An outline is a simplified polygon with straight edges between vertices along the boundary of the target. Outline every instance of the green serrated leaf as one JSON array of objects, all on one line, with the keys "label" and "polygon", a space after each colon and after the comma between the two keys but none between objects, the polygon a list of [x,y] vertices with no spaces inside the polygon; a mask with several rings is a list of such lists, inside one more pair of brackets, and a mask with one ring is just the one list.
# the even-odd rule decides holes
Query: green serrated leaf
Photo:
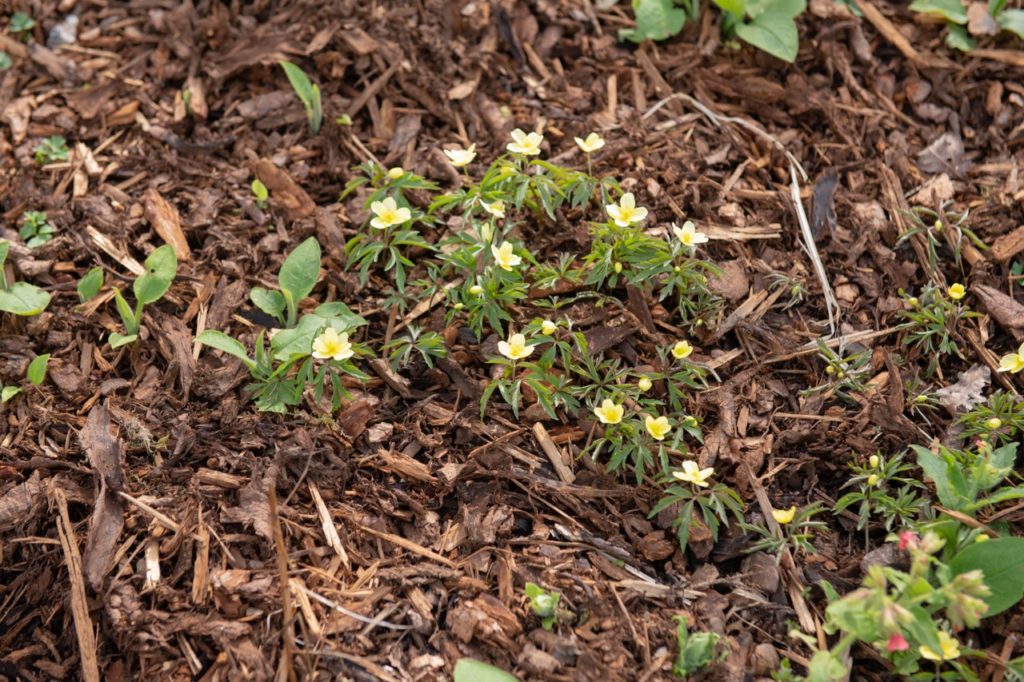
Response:
[{"label": "green serrated leaf", "polygon": [[799,42],[799,34],[795,23],[793,19],[782,14],[765,13],[748,23],[739,23],[735,25],[736,34],[739,38],[755,47],[784,61],[792,63],[798,54]]},{"label": "green serrated leaf", "polygon": [[968,21],[966,10],[960,0],[914,0],[909,6],[910,10],[920,13],[939,16],[950,22],[965,25]]},{"label": "green serrated leaf", "polygon": [[456,662],[453,674],[454,682],[519,682],[518,678],[494,666],[468,658],[463,658]]},{"label": "green serrated leaf", "polygon": [[20,316],[31,316],[38,315],[46,309],[51,299],[51,295],[36,286],[25,282],[16,282],[5,290],[0,290],[0,311],[7,312]]},{"label": "green serrated leaf", "polygon": [[95,297],[99,292],[103,284],[104,277],[102,268],[98,267],[94,267],[78,282],[77,289],[81,303],[85,303]]},{"label": "green serrated leaf", "polygon": [[45,379],[50,354],[45,354],[35,357],[30,363],[26,372],[26,377],[32,385],[41,385]]},{"label": "green serrated leaf", "polygon": [[979,568],[983,573],[985,583],[992,593],[983,600],[989,605],[989,610],[985,615],[986,619],[1012,607],[1024,597],[1024,538],[1016,537],[1000,537],[968,546],[953,558],[948,565],[954,576]]},{"label": "green serrated leaf", "polygon": [[680,33],[687,19],[686,12],[674,4],[672,0],[633,0],[632,4],[636,18],[636,29],[620,29],[618,38],[638,43],[648,39],[657,41],[666,39]]}]

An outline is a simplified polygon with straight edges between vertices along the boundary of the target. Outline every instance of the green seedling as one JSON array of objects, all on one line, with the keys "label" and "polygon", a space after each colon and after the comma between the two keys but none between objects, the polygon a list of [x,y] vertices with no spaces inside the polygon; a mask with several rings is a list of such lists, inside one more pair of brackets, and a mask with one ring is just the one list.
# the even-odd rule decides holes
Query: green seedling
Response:
[{"label": "green seedling", "polygon": [[44,244],[52,239],[55,231],[53,226],[47,222],[47,216],[46,212],[40,211],[25,211],[22,216],[22,226],[18,232],[29,248],[35,248]]},{"label": "green seedling", "polygon": [[[26,377],[31,385],[37,386],[42,384],[45,381],[50,354],[44,354],[35,357],[29,364],[26,373]],[[0,403],[6,403],[23,391],[20,387],[12,385],[4,386],[0,385]]]},{"label": "green seedling", "polygon": [[9,253],[10,243],[5,240],[0,242],[0,311],[7,312],[20,316],[36,316],[45,310],[51,299],[50,294],[36,286],[25,282],[8,283],[3,267]]},{"label": "green seedling", "polygon": [[251,190],[256,200],[257,206],[262,210],[266,205],[269,195],[269,189],[257,178],[251,182]]},{"label": "green seedling", "polygon": [[818,553],[811,542],[815,532],[827,530],[828,525],[813,518],[824,511],[821,503],[815,502],[799,510],[794,506],[789,509],[773,511],[773,515],[780,527],[780,534],[776,535],[766,527],[754,524],[741,523],[739,527],[761,537],[745,550],[749,553],[764,551],[775,555],[777,562],[781,561],[784,549],[788,548],[795,554],[801,552],[808,554]]},{"label": "green seedling", "polygon": [[31,31],[36,27],[36,22],[32,17],[25,13],[20,11],[15,13],[10,17],[9,27],[10,31],[22,40],[27,42],[31,35]]},{"label": "green seedling", "polygon": [[438,332],[429,331],[425,332],[416,326],[410,325],[406,335],[393,340],[384,346],[383,350],[388,353],[393,369],[398,369],[409,365],[412,361],[414,352],[418,353],[428,368],[432,368],[434,359],[447,357],[447,350],[444,339]]},{"label": "green seedling", "polygon": [[558,617],[558,606],[560,598],[559,594],[545,591],[541,586],[528,581],[525,585],[525,593],[529,601],[530,607],[534,614],[541,618],[542,627],[546,630],[551,630]]},{"label": "green seedling", "polygon": [[277,320],[284,328],[293,328],[297,323],[297,304],[309,295],[315,286],[319,276],[321,256],[321,248],[315,237],[310,237],[294,249],[286,258],[278,274],[279,290],[270,290],[260,287],[254,287],[250,293],[250,299],[256,307]]},{"label": "green seedling", "polygon": [[85,303],[95,297],[101,289],[104,281],[104,276],[102,268],[98,267],[94,267],[87,272],[78,283],[76,288],[81,303]]},{"label": "green seedling", "polygon": [[986,401],[977,405],[969,411],[957,417],[957,423],[963,427],[965,438],[979,438],[995,443],[1003,444],[1016,440],[1024,430],[1024,399],[1001,390],[990,395]]},{"label": "green seedling", "polygon": [[68,160],[70,151],[64,137],[59,135],[56,135],[45,138],[34,150],[35,161],[41,165],[45,165],[56,162]]},{"label": "green seedling", "polygon": [[957,342],[960,336],[959,327],[960,321],[979,316],[963,303],[963,286],[955,283],[945,292],[931,286],[925,287],[920,297],[904,296],[904,301],[907,307],[899,313],[905,321],[903,325],[903,344],[928,357],[927,376],[934,374],[939,365],[940,355],[954,355],[960,358],[964,357]]},{"label": "green seedling", "polygon": [[698,632],[690,633],[686,624],[686,616],[679,615],[674,617],[676,624],[676,635],[678,652],[673,667],[673,675],[685,678],[709,666],[726,659],[729,653],[728,647],[721,646],[721,637],[715,633],[707,632]]},{"label": "green seedling", "polygon": [[[220,331],[206,329],[195,341],[222,351],[241,360],[248,369],[254,381],[246,387],[260,411],[283,413],[300,403],[307,387],[312,387],[314,400],[319,401],[330,386],[332,411],[339,409],[343,399],[349,395],[342,383],[343,374],[365,382],[369,377],[355,366],[354,357],[372,355],[363,345],[349,342],[349,333],[368,323],[341,302],[324,303],[311,313],[302,316],[295,327],[276,332],[268,344],[264,332],[259,333],[252,357],[242,343]],[[317,352],[318,341],[323,342],[325,335],[334,337],[329,339],[332,350],[326,354]]]},{"label": "green seedling", "polygon": [[[969,18],[967,10],[961,0],[914,0],[908,8],[913,11],[939,17],[946,21],[947,29],[946,42],[948,46],[967,53],[975,48],[977,43],[967,28],[970,22],[973,32],[976,21]],[[1006,8],[1006,0],[989,0],[987,7],[990,25],[985,32],[995,34],[1001,30],[1010,32],[1024,40],[1024,10],[1015,8]]]},{"label": "green seedling", "polygon": [[290,62],[282,60],[278,63],[284,71],[293,89],[305,107],[308,126],[311,133],[317,134],[321,128],[323,115],[320,89],[318,85],[312,82],[305,72],[299,67]]},{"label": "green seedling", "polygon": [[881,517],[883,527],[889,531],[912,524],[922,515],[927,507],[927,501],[919,495],[926,489],[913,473],[915,466],[904,461],[904,452],[889,457],[878,454],[871,455],[865,463],[853,462],[850,467],[854,475],[842,487],[855,489],[843,496],[834,504],[833,513],[838,514],[852,507],[856,507],[858,516],[857,529],[864,532],[865,548],[869,542],[870,524],[872,517]]},{"label": "green seedling", "polygon": [[133,310],[123,296],[120,290],[115,288],[114,292],[115,304],[125,327],[126,334],[110,333],[109,342],[113,349],[132,343],[137,340],[141,325],[143,307],[159,300],[169,288],[177,272],[177,259],[172,246],[164,245],[154,250],[145,261],[146,272],[134,281],[133,290],[137,304]]}]

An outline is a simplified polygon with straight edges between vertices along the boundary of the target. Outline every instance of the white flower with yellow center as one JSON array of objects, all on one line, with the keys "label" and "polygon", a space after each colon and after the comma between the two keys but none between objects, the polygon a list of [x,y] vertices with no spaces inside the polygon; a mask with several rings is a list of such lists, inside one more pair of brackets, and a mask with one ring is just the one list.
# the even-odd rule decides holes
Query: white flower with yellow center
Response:
[{"label": "white flower with yellow center", "polygon": [[606,205],[606,211],[618,227],[628,227],[645,219],[648,213],[646,208],[636,206],[634,194],[630,192],[623,195],[618,204],[613,203]]},{"label": "white flower with yellow center", "polygon": [[694,461],[688,460],[683,462],[682,470],[677,470],[673,472],[673,476],[678,480],[690,483],[699,487],[706,487],[709,485],[708,480],[714,473],[714,469],[710,468],[700,469],[698,464]]},{"label": "white flower with yellow center", "polygon": [[606,398],[602,402],[600,406],[595,408],[594,413],[602,424],[616,424],[620,423],[624,414],[624,407],[620,404],[616,404],[611,400]]},{"label": "white flower with yellow center", "polygon": [[708,238],[705,233],[697,231],[693,221],[686,221],[681,228],[673,223],[672,228],[673,233],[684,246],[691,250],[695,249],[698,244],[703,244],[708,242]]},{"label": "white flower with yellow center", "polygon": [[383,230],[396,225],[400,225],[411,220],[411,213],[409,208],[405,207],[398,207],[394,198],[388,197],[380,201],[371,203],[371,211],[375,217],[370,221],[370,225],[374,228]]},{"label": "white flower with yellow center", "polygon": [[655,418],[647,414],[644,422],[646,430],[655,440],[662,441],[668,434],[672,428],[667,417],[663,416]]},{"label": "white flower with yellow center", "polygon": [[541,331],[544,335],[551,336],[556,332],[557,328],[556,324],[550,320],[542,320]]},{"label": "white flower with yellow center", "polygon": [[475,142],[466,149],[442,150],[445,155],[449,160],[452,165],[458,168],[462,168],[466,166],[474,160],[476,156],[475,147]]},{"label": "white flower with yellow center", "polygon": [[498,266],[504,270],[511,271],[522,262],[522,258],[514,253],[514,246],[505,240],[500,246],[491,245],[491,249],[492,253]]},{"label": "white flower with yellow center", "polygon": [[505,205],[503,200],[496,200],[492,203],[488,203],[481,200],[481,205],[488,213],[496,218],[505,218],[505,211],[504,213]]},{"label": "white flower with yellow center", "polygon": [[333,327],[327,327],[321,334],[314,339],[312,346],[312,356],[317,359],[329,359],[337,361],[345,360],[353,357],[354,351],[346,333],[339,334]]},{"label": "white flower with yellow center", "polygon": [[691,355],[694,349],[688,341],[682,340],[674,344],[671,350],[672,355],[677,359],[685,359]]},{"label": "white flower with yellow center", "polygon": [[1024,370],[1024,344],[1021,344],[1017,352],[1005,355],[1000,360],[998,371],[1003,372],[1017,373]]},{"label": "white flower with yellow center", "polygon": [[526,345],[526,340],[524,335],[520,333],[516,333],[511,335],[507,341],[502,340],[498,342],[498,349],[501,354],[512,360],[518,360],[529,356],[533,351],[535,347]]},{"label": "white flower with yellow center", "polygon": [[605,146],[606,142],[602,137],[595,132],[591,132],[584,140],[578,137],[574,138],[575,142],[582,151],[588,154],[598,150]]},{"label": "white flower with yellow center", "polygon": [[527,156],[540,155],[540,146],[543,141],[543,136],[536,132],[532,132],[528,134],[517,128],[510,133],[514,141],[506,146],[507,150],[513,153],[521,154]]}]

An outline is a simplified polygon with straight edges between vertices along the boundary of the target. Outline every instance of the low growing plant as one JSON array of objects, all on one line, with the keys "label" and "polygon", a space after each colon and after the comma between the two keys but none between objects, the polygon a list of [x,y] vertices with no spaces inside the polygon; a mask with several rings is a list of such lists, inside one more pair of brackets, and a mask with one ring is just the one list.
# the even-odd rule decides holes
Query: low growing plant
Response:
[{"label": "low growing plant", "polygon": [[68,160],[70,151],[64,137],[59,135],[55,135],[46,138],[37,146],[34,149],[35,161],[41,165]]},{"label": "low growing plant", "polygon": [[295,248],[285,259],[278,274],[279,290],[270,290],[260,287],[253,287],[250,293],[250,299],[255,306],[276,320],[285,328],[292,328],[297,324],[298,303],[309,295],[315,286],[319,275],[321,256],[321,248],[315,237],[309,237]]},{"label": "low growing plant", "polygon": [[35,248],[44,244],[52,239],[55,231],[53,226],[48,223],[46,212],[40,211],[25,211],[22,216],[22,226],[19,231],[20,235],[25,242],[28,248]]},{"label": "low growing plant", "polygon": [[51,299],[51,295],[37,286],[24,282],[8,282],[3,266],[9,254],[10,244],[7,240],[0,240],[0,312],[7,312],[20,316],[36,316],[45,310]]},{"label": "low growing plant", "polygon": [[317,134],[321,128],[323,116],[320,88],[317,84],[313,83],[304,71],[296,65],[288,61],[283,60],[278,63],[284,71],[293,89],[305,107],[308,127],[311,133]]},{"label": "low growing plant", "polygon": [[155,249],[147,258],[144,264],[146,271],[133,282],[133,290],[136,301],[134,310],[127,302],[119,289],[115,288],[114,293],[115,304],[125,327],[125,334],[112,332],[109,337],[110,348],[116,348],[132,343],[137,340],[141,325],[143,310],[145,306],[160,300],[169,288],[177,272],[177,258],[171,245],[164,245]]}]

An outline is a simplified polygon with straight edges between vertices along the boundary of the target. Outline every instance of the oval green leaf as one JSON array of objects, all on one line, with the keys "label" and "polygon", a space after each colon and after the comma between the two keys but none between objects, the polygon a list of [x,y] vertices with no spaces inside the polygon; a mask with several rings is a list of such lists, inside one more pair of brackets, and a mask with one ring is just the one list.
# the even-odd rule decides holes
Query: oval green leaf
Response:
[{"label": "oval green leaf", "polygon": [[30,383],[38,386],[45,380],[50,354],[44,354],[36,357],[31,361],[27,369],[26,376]]},{"label": "oval green leaf", "polygon": [[799,37],[796,25],[793,19],[783,14],[764,13],[749,23],[738,23],[735,28],[737,36],[744,41],[773,56],[790,63],[794,61],[798,53]]},{"label": "oval green leaf", "polygon": [[133,287],[137,301],[143,305],[147,305],[160,299],[171,285],[177,270],[177,259],[173,249],[169,244],[156,248],[145,261],[147,272],[135,280]]},{"label": "oval green leaf", "polygon": [[90,300],[98,294],[103,284],[104,277],[102,268],[98,267],[94,267],[80,280],[77,286],[80,302],[84,303]]},{"label": "oval green leaf", "polygon": [[518,678],[499,668],[473,659],[463,658],[456,663],[453,676],[455,682],[519,682]]},{"label": "oval green leaf", "polygon": [[281,316],[285,310],[286,305],[284,297],[280,292],[268,290],[261,287],[254,287],[250,292],[250,300],[257,308],[271,316],[276,318]]},{"label": "oval green leaf", "polygon": [[991,595],[985,599],[990,609],[985,616],[987,618],[1002,612],[1019,602],[1024,595],[1024,538],[1014,537],[1001,537],[970,545],[954,557],[948,565],[954,576],[979,568],[984,573],[984,581],[991,591]]},{"label": "oval green leaf", "polygon": [[310,237],[293,250],[288,256],[282,266],[279,275],[279,281],[281,289],[291,294],[293,300],[296,304],[308,295],[314,287],[319,275],[321,252],[320,245],[314,237]]},{"label": "oval green leaf", "polygon": [[224,352],[243,361],[247,367],[251,368],[255,366],[255,362],[249,357],[245,348],[239,341],[218,330],[206,330],[200,334],[196,339],[196,343],[201,343]]},{"label": "oval green leaf", "polygon": [[51,295],[36,286],[25,282],[16,282],[5,290],[0,290],[0,311],[8,312],[21,316],[31,316],[38,315],[46,309],[51,299]]}]

